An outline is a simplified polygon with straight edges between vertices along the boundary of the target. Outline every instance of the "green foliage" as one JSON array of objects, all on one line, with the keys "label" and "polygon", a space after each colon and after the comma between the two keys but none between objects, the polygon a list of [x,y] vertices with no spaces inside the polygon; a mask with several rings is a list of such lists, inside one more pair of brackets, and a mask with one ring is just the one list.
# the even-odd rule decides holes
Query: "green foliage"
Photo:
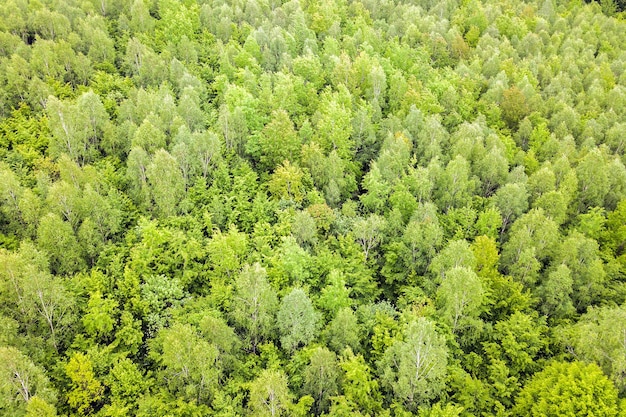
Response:
[{"label": "green foliage", "polygon": [[168,380],[167,386],[171,393],[180,395],[188,401],[203,403],[209,401],[218,385],[221,372],[221,365],[219,359],[219,352],[216,346],[200,338],[192,327],[188,325],[176,324],[170,328],[161,330],[155,340],[152,354],[161,366],[162,376]]},{"label": "green foliage", "polygon": [[291,404],[291,397],[288,386],[288,381],[286,376],[281,370],[263,370],[257,379],[252,382],[250,392],[250,407],[255,415],[276,417],[283,415]]},{"label": "green foliage", "polygon": [[596,363],[601,366],[606,375],[610,377],[622,393],[626,388],[626,382],[624,378],[624,370],[626,366],[626,358],[623,351],[624,317],[624,307],[590,308],[587,313],[582,316],[579,322],[569,328],[563,335],[565,343],[573,348],[575,354],[583,360]]},{"label": "green foliage", "polygon": [[287,112],[283,110],[277,110],[272,115],[272,119],[264,128],[259,139],[259,144],[260,162],[270,171],[279,164],[287,160],[296,162],[300,151],[300,140],[296,132]]},{"label": "green foliage", "polygon": [[342,379],[342,390],[347,403],[350,404],[352,410],[357,410],[362,411],[366,414],[370,413],[374,413],[380,410],[382,400],[378,380],[374,378],[369,368],[362,355],[354,355],[351,350],[347,349],[343,352],[343,356],[340,365],[345,374]]},{"label": "green foliage", "polygon": [[232,306],[232,315],[235,323],[245,331],[253,351],[255,351],[258,344],[263,340],[270,337],[274,328],[274,319],[278,303],[276,295],[274,291],[268,283],[266,271],[258,263],[251,266],[245,266],[235,281],[234,299]]},{"label": "green foliage", "polygon": [[46,216],[42,217],[38,229],[38,241],[39,247],[49,253],[51,263],[50,267],[53,272],[60,274],[74,273],[84,268],[85,263],[82,257],[82,251],[79,245],[72,227],[69,223],[64,221],[58,216],[49,212]]},{"label": "green foliage", "polygon": [[[0,414],[15,416],[381,416],[613,415],[626,394],[622,317],[626,298],[626,85],[623,0],[584,2],[466,0],[326,1],[118,0],[0,1],[0,374]],[[612,400],[594,400],[593,387],[600,387]],[[598,364],[610,382],[604,381],[594,366]]]},{"label": "green foliage", "polygon": [[329,323],[323,334],[327,344],[332,350],[338,353],[344,350],[344,348],[349,347],[356,351],[360,346],[360,331],[358,322],[356,316],[351,308],[345,307],[338,311],[334,317]]},{"label": "green foliage", "polygon": [[480,313],[480,309],[483,302],[484,292],[482,285],[478,277],[473,271],[468,268],[462,267],[454,267],[446,272],[441,284],[437,291],[437,298],[439,302],[441,311],[442,318],[451,328],[453,332],[457,332],[461,328],[467,326],[467,322],[471,323],[471,319],[477,318]]},{"label": "green foliage", "polygon": [[33,363],[30,359],[17,349],[13,347],[0,347],[0,371],[2,376],[0,386],[0,410],[9,415],[32,415],[35,410],[40,409],[50,415],[56,415],[53,404],[56,400],[56,396],[44,371]]},{"label": "green foliage", "polygon": [[118,402],[125,405],[132,405],[144,394],[149,385],[149,380],[142,374],[137,365],[127,358],[119,360],[111,369],[107,383],[111,390],[111,394],[113,398],[113,403]]},{"label": "green foliage", "polygon": [[394,394],[410,408],[414,408],[438,396],[445,385],[446,368],[448,359],[448,350],[442,336],[438,334],[433,322],[424,318],[420,318],[408,324],[405,331],[404,340],[398,340],[387,349],[381,364],[382,381],[393,389]]},{"label": "green foliage", "polygon": [[151,192],[159,215],[164,217],[176,214],[178,204],[184,195],[184,180],[174,158],[167,151],[160,149],[154,155],[151,164],[146,167],[146,176],[151,186]]},{"label": "green foliage", "polygon": [[502,109],[502,114],[506,122],[512,127],[516,126],[518,122],[526,116],[530,111],[529,107],[526,101],[526,98],[521,90],[515,86],[503,91],[503,97],[500,105]]},{"label": "green foliage", "polygon": [[79,96],[75,104],[65,103],[52,96],[48,99],[46,106],[48,122],[53,139],[50,144],[50,151],[55,157],[65,153],[73,160],[82,165],[94,159],[97,153],[97,147],[102,137],[108,118],[106,111],[98,95],[90,91]]},{"label": "green foliage", "polygon": [[328,409],[330,398],[338,393],[339,368],[337,364],[336,355],[332,352],[325,348],[316,348],[311,354],[310,362],[304,371],[304,383],[303,390],[315,400],[313,407],[314,413],[319,414]]},{"label": "green foliage", "polygon": [[67,400],[71,408],[75,410],[80,415],[87,415],[92,413],[101,399],[103,394],[104,388],[99,380],[95,378],[92,362],[89,357],[81,353],[76,353],[70,359],[65,368],[65,372],[67,376],[71,381],[71,390],[67,394]]},{"label": "green foliage", "polygon": [[504,361],[510,373],[516,375],[523,376],[532,372],[537,364],[535,362],[542,350],[546,348],[547,342],[546,337],[547,329],[544,319],[517,312],[506,319],[495,324],[490,342],[484,342],[484,348],[491,360],[496,361]]},{"label": "green foliage", "polygon": [[272,175],[268,185],[269,190],[272,195],[279,200],[289,200],[298,203],[302,202],[306,191],[305,175],[299,167],[291,164],[287,159],[282,164],[278,166]]},{"label": "green foliage", "polygon": [[554,362],[538,373],[526,384],[518,396],[514,410],[515,415],[524,416],[537,416],[588,415],[616,416],[618,411],[617,404],[617,392],[615,388],[602,372],[597,365],[592,364],[586,365],[580,362],[566,363]]},{"label": "green foliage", "polygon": [[66,287],[64,282],[53,276],[48,272],[48,260],[44,253],[39,251],[30,242],[24,242],[17,253],[6,252],[0,248],[0,258],[3,266],[0,270],[0,276],[3,282],[1,294],[4,304],[13,308],[4,308],[2,312],[9,317],[13,317],[33,334],[44,336],[49,340],[55,349],[59,347],[59,343],[63,341],[68,326],[72,324],[74,320],[73,312],[76,301],[72,294]]},{"label": "green foliage", "polygon": [[286,350],[291,351],[297,348],[301,345],[305,345],[314,339],[317,334],[319,327],[319,314],[314,308],[311,301],[303,290],[299,288],[295,288],[281,300],[280,307],[277,314],[277,324],[280,335],[281,346]]}]

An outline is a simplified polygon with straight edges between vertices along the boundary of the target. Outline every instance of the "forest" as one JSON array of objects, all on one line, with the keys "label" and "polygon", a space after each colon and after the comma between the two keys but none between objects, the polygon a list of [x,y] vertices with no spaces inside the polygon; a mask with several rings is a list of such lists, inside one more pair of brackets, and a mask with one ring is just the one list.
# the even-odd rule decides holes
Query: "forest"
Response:
[{"label": "forest", "polygon": [[407,417],[626,416],[626,13],[621,0],[135,0],[4,0],[0,2],[0,415],[10,417],[136,417],[263,416]]}]

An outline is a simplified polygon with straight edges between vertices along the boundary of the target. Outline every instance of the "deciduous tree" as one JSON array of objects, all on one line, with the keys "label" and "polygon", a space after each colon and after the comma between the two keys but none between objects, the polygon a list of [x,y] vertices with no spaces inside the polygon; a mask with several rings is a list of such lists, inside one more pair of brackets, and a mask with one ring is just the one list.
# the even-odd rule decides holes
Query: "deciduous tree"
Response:
[{"label": "deciduous tree", "polygon": [[525,385],[517,398],[513,414],[520,416],[554,416],[590,414],[608,416],[617,416],[617,391],[609,379],[605,376],[597,365],[593,364],[554,362],[538,373]]},{"label": "deciduous tree", "polygon": [[382,382],[393,390],[395,396],[403,401],[409,409],[414,409],[438,396],[444,387],[448,360],[448,351],[443,337],[439,335],[433,322],[425,318],[420,318],[409,323],[404,332],[404,338],[395,342],[392,346],[388,348],[381,363],[381,370]]},{"label": "deciduous tree", "polygon": [[311,301],[305,292],[299,288],[294,288],[291,292],[286,295],[281,301],[279,310],[277,316],[277,325],[279,330],[281,345],[285,350],[290,351],[294,350],[302,345],[306,345],[316,337],[319,329],[319,314],[314,308]]},{"label": "deciduous tree", "polygon": [[251,266],[246,265],[235,280],[232,308],[232,315],[235,322],[245,331],[247,340],[253,352],[255,352],[260,342],[271,337],[274,327],[275,315],[278,305],[276,294],[273,288],[268,283],[266,270],[257,263]]}]

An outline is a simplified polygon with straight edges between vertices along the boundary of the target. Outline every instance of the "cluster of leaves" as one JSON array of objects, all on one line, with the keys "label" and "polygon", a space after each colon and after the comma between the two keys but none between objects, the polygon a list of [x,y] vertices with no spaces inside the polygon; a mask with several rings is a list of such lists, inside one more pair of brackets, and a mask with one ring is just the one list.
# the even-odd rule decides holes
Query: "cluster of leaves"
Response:
[{"label": "cluster of leaves", "polygon": [[0,8],[0,414],[16,416],[390,416],[506,416],[617,415],[625,412],[626,380],[626,25],[610,15],[612,2],[452,0],[379,1],[361,0],[231,0],[4,0]]}]

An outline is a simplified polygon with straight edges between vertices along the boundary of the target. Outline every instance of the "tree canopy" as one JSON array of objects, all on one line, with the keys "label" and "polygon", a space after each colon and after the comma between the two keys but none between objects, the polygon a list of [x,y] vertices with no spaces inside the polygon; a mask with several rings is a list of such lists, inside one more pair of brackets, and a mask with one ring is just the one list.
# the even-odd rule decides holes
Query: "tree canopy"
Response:
[{"label": "tree canopy", "polygon": [[626,33],[624,0],[411,0],[378,1],[366,0],[5,0],[0,2],[0,415],[21,417],[216,416],[350,416],[373,417],[626,415]]}]

